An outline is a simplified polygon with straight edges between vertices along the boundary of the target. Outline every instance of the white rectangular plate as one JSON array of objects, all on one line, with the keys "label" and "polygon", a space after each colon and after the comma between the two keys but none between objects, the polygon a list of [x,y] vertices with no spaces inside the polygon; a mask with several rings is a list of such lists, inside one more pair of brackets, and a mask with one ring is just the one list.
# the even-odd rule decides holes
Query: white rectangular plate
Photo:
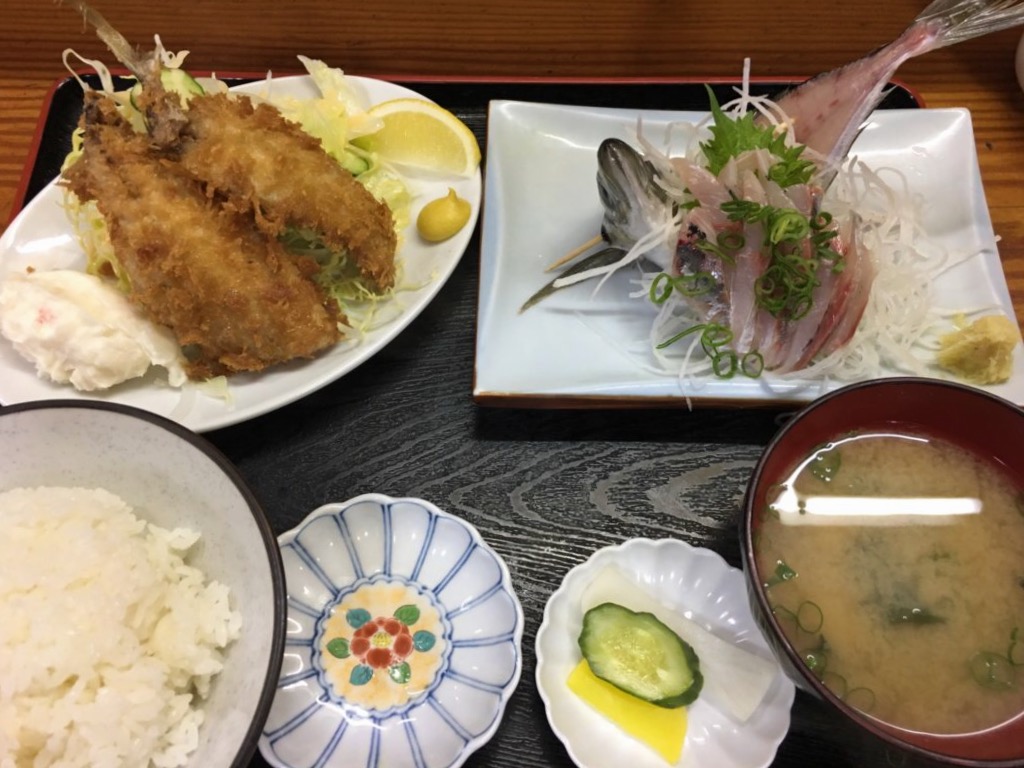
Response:
[{"label": "white rectangular plate", "polygon": [[[631,270],[621,270],[594,295],[594,280],[563,290],[522,314],[517,311],[524,301],[552,277],[544,268],[599,232],[602,211],[596,187],[597,148],[605,138],[616,137],[635,143],[637,121],[642,118],[643,134],[658,143],[668,123],[700,120],[703,114],[578,107],[496,100],[489,110],[474,398],[480,403],[534,406],[697,405],[752,406],[807,402],[848,382],[753,379],[687,381],[656,370],[641,348],[655,313],[649,302],[629,297]],[[955,252],[979,254],[938,277],[932,288],[937,305],[954,311],[988,307],[1015,318],[982,187],[969,111],[961,109],[877,110],[850,152],[872,167],[897,169],[906,178],[909,193],[927,196],[922,225],[931,242]],[[1024,403],[1024,358],[1017,348],[1011,380],[985,389],[1019,404]]]}]

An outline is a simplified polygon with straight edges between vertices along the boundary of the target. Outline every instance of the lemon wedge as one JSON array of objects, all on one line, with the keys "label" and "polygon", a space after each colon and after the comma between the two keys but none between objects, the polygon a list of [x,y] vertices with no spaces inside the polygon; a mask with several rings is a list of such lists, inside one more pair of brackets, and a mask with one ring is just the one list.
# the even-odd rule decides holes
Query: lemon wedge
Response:
[{"label": "lemon wedge", "polygon": [[401,98],[380,103],[370,108],[367,113],[369,117],[381,119],[382,127],[377,132],[356,138],[353,142],[362,149],[375,153],[385,161],[437,172],[467,177],[475,173],[481,158],[478,142],[470,129],[453,113],[431,102],[419,99]]}]

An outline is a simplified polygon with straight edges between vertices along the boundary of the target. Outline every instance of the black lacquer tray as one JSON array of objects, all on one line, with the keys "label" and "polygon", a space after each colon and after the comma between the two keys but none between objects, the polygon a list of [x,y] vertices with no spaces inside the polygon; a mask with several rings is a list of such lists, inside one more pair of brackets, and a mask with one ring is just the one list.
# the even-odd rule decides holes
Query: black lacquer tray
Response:
[{"label": "black lacquer tray", "polygon": [[[424,498],[472,523],[507,563],[525,614],[522,676],[494,739],[465,762],[467,768],[572,767],[570,757],[549,728],[535,682],[534,642],[547,600],[569,570],[601,548],[633,538],[676,538],[717,551],[732,565],[739,567],[739,505],[752,468],[786,412],[768,409],[523,410],[479,408],[472,401],[479,248],[477,237],[438,296],[415,321],[372,359],[334,383],[277,411],[205,435],[238,466],[279,534],[291,529],[316,507],[370,492]],[[647,109],[704,110],[708,102],[703,83],[671,81],[646,82],[443,80],[388,77],[451,109],[471,127],[485,152],[487,106],[494,99]],[[818,701],[798,692],[789,733],[771,765],[781,768],[827,765],[836,768],[885,764],[892,759],[883,746],[844,731],[841,721]],[[40,123],[36,154],[29,159],[16,211],[58,174],[81,109],[81,88],[71,79],[55,86]],[[883,107],[910,108],[922,105],[911,91],[896,85]],[[787,87],[787,82],[756,82],[754,91],[771,94]],[[736,80],[712,84],[720,100],[729,97]],[[252,768],[268,765],[257,752]],[[232,85],[257,78],[235,77]]]}]

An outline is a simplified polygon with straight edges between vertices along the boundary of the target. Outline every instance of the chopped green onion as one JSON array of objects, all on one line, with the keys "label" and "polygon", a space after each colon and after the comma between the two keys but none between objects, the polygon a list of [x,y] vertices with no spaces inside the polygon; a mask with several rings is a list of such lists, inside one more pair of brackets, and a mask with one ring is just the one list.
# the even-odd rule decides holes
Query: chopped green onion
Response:
[{"label": "chopped green onion", "polygon": [[702,345],[706,351],[719,348],[731,342],[733,338],[733,334],[730,329],[722,325],[713,323],[710,323],[705,326],[701,339]]},{"label": "chopped green onion", "polygon": [[839,470],[841,465],[841,454],[838,448],[832,446],[818,451],[808,466],[808,470],[812,476],[821,481],[827,483],[832,481]]},{"label": "chopped green onion", "polygon": [[764,358],[758,351],[752,351],[744,354],[740,361],[740,371],[746,376],[750,378],[756,378],[760,376],[764,369]]},{"label": "chopped green onion", "polygon": [[1007,658],[1013,666],[1024,666],[1024,643],[1019,638],[1019,627],[1014,627],[1010,635],[1010,643],[1007,652]]},{"label": "chopped green onion", "polygon": [[809,601],[804,601],[799,607],[797,611],[797,618],[798,624],[802,630],[808,633],[815,633],[821,630],[823,623],[823,614],[820,607],[816,603]]},{"label": "chopped green onion", "polygon": [[[838,233],[832,226],[832,216],[824,211],[809,218],[793,208],[779,208],[733,197],[719,207],[733,221],[762,224],[765,232],[763,246],[769,257],[769,264],[755,282],[755,294],[758,305],[773,315],[785,320],[798,320],[809,312],[813,304],[813,291],[820,283],[818,273],[822,261],[830,264],[833,272],[840,272],[844,265],[842,256],[831,246]],[[712,244],[702,241],[699,245],[710,253],[721,257],[725,255],[719,244]],[[802,245],[805,241],[810,245],[809,254]]]},{"label": "chopped green onion", "polygon": [[[673,290],[672,277],[667,273],[662,272],[656,276],[652,282],[649,293],[649,297],[652,302],[657,305],[663,304],[670,296]],[[665,290],[659,291],[658,289],[659,285],[663,285]]]},{"label": "chopped green onion", "polygon": [[768,237],[771,243],[776,244],[788,240],[802,240],[810,233],[810,224],[807,218],[795,210],[787,209],[780,209],[775,215],[770,218]]},{"label": "chopped green onion", "polygon": [[776,584],[790,580],[797,577],[798,573],[782,560],[778,560],[773,574],[764,585],[766,589]]},{"label": "chopped green onion", "polygon": [[649,290],[649,298],[655,305],[663,305],[675,290],[685,296],[696,296],[708,293],[714,289],[715,283],[714,276],[708,272],[699,272],[674,276],[662,272],[655,277]]},{"label": "chopped green onion", "polygon": [[733,339],[733,332],[726,326],[716,323],[694,325],[678,333],[657,345],[656,349],[663,349],[694,333],[701,332],[700,341],[702,349],[711,362],[714,375],[722,379],[730,379],[738,373],[753,378],[760,376],[764,368],[763,357],[756,351],[745,353],[742,358],[733,350],[726,347]]},{"label": "chopped green onion", "polygon": [[803,653],[803,660],[810,671],[820,678],[826,671],[828,664],[828,655],[824,651],[815,649],[806,651]]},{"label": "chopped green onion", "polygon": [[864,712],[869,712],[875,707],[876,699],[874,692],[869,688],[863,687],[859,687],[848,691],[843,699],[848,705]]},{"label": "chopped green onion", "polygon": [[1015,687],[1015,668],[1008,658],[989,651],[981,651],[973,656],[969,662],[971,674],[974,680],[983,687],[995,690],[1008,690]]},{"label": "chopped green onion", "polygon": [[841,700],[846,697],[848,689],[848,684],[845,678],[841,675],[830,670],[826,670],[819,678],[823,684],[827,688]]},{"label": "chopped green onion", "polygon": [[721,379],[728,379],[733,378],[738,369],[738,360],[736,354],[730,350],[723,353],[714,355],[711,359],[713,372],[715,376]]},{"label": "chopped green onion", "polygon": [[728,251],[737,251],[744,247],[746,243],[746,239],[742,232],[725,231],[719,234],[717,238],[717,242],[720,247]]},{"label": "chopped green onion", "polygon": [[697,296],[709,293],[715,288],[715,277],[709,272],[703,271],[688,275],[680,275],[675,284],[675,288],[684,295],[689,296]]},{"label": "chopped green onion", "polygon": [[678,333],[667,340],[657,345],[656,349],[663,349],[677,342],[683,338],[696,332],[703,331],[706,326],[701,324],[690,327]]}]

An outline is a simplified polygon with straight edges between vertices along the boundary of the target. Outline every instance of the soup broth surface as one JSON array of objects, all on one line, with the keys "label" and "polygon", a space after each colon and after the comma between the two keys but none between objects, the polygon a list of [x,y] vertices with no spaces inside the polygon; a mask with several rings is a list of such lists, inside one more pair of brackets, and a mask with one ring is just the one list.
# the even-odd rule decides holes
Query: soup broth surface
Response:
[{"label": "soup broth surface", "polygon": [[758,570],[779,623],[816,675],[839,696],[872,716],[896,726],[931,733],[969,733],[997,725],[1024,711],[1024,522],[1019,489],[1001,469],[948,442],[911,435],[872,433],[847,436],[821,448],[770,493],[755,543]]}]

